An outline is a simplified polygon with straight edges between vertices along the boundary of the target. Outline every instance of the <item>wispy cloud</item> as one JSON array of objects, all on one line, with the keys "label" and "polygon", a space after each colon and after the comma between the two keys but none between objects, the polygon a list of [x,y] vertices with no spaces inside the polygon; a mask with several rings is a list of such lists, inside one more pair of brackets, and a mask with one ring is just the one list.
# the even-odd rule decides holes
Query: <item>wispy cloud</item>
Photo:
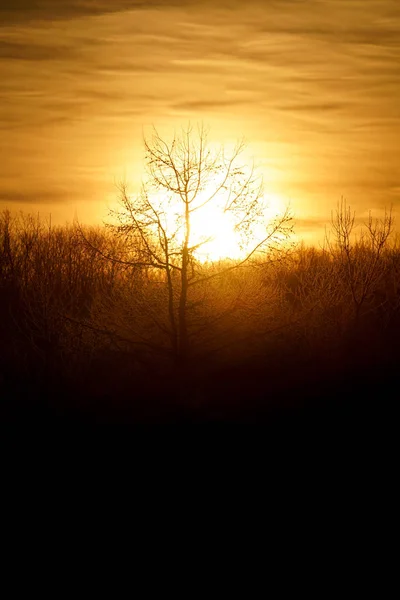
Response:
[{"label": "wispy cloud", "polygon": [[[74,191],[84,200],[88,186],[102,196],[104,178],[112,179],[122,160],[129,156],[127,148],[141,145],[142,127],[150,123],[173,125],[176,119],[207,120],[218,134],[226,132],[235,137],[245,136],[264,157],[273,163],[275,180],[269,182],[277,192],[299,198],[313,211],[326,212],[326,206],[306,199],[321,193],[330,199],[350,190],[358,203],[382,204],[386,196],[399,203],[397,172],[400,156],[400,10],[399,0],[293,0],[213,2],[209,0],[178,1],[86,0],[10,0],[0,6],[0,129],[2,133],[0,191],[11,190],[10,173],[21,172],[20,189],[33,203],[32,180],[47,193],[51,187],[61,203],[61,196],[46,174],[55,172],[66,187],[74,179]],[[94,167],[91,181],[82,179],[81,165]],[[101,183],[97,173],[105,172]],[[8,192],[8,203],[15,196]]]},{"label": "wispy cloud", "polygon": [[74,19],[83,17],[117,13],[136,8],[160,7],[161,8],[174,4],[174,2],[158,0],[113,0],[112,2],[105,0],[4,0],[2,5],[0,5],[0,15],[3,22],[13,24],[17,23]]}]

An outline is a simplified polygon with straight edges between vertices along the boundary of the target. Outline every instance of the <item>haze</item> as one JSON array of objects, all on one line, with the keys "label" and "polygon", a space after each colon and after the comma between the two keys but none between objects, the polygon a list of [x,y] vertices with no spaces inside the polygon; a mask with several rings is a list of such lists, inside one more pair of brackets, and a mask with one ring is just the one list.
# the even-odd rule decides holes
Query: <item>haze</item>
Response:
[{"label": "haze", "polygon": [[202,121],[210,127],[210,139],[228,144],[243,136],[247,140],[249,152],[264,173],[266,194],[283,202],[289,201],[297,218],[297,231],[306,238],[317,239],[340,196],[345,196],[360,218],[385,206],[400,205],[400,5],[398,0],[290,0],[256,2],[102,1],[1,0],[0,15],[0,208],[50,213],[55,221],[72,220],[75,213],[85,222],[98,222],[107,216],[107,208],[116,198],[115,180],[125,177],[138,188],[143,167],[142,136],[154,125],[168,134],[184,123]]}]

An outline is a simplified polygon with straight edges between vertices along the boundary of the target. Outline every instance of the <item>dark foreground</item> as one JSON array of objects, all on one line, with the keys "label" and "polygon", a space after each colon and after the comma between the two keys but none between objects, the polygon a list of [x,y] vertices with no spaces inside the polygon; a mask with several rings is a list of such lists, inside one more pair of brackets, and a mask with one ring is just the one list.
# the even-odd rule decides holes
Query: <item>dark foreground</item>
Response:
[{"label": "dark foreground", "polygon": [[297,368],[293,365],[239,365],[211,370],[188,369],[165,373],[155,372],[153,377],[143,378],[136,376],[123,380],[113,377],[100,368],[88,378],[75,383],[51,376],[41,380],[28,379],[9,373],[2,375],[0,417],[3,425],[47,428],[56,425],[73,427],[115,424],[131,425],[154,424],[261,424],[275,428],[298,427],[306,430],[316,428],[342,429],[348,427],[359,429],[382,426],[393,419],[400,394],[400,371],[395,363],[358,365],[354,362],[338,373],[315,358],[310,365],[299,358]]},{"label": "dark foreground", "polygon": [[[336,243],[323,250],[301,248],[272,260],[264,258],[214,278],[216,265],[206,267],[204,285],[191,288],[185,314],[187,345],[178,346],[184,336],[176,328],[180,281],[176,281],[178,296],[169,296],[167,281],[139,268],[128,269],[106,259],[84,241],[77,227],[53,229],[31,218],[12,219],[7,212],[0,217],[0,418],[3,425],[26,430],[106,424],[190,424],[261,423],[272,429],[309,430],[369,430],[373,432],[393,421],[400,394],[400,250],[397,244],[389,245],[390,221],[367,224],[366,236],[356,244],[342,235],[348,214],[338,212]],[[103,231],[91,231],[93,243],[112,250],[116,242]]]}]

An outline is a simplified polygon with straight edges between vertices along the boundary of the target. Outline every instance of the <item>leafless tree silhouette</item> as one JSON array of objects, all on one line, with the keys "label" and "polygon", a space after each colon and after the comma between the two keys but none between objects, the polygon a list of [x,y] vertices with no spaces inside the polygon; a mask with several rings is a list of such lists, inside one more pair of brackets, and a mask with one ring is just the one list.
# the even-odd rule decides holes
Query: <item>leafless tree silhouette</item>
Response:
[{"label": "leafless tree silhouette", "polygon": [[368,220],[361,229],[358,237],[355,236],[355,212],[347,205],[346,200],[342,198],[331,218],[331,229],[333,233],[333,241],[327,236],[327,247],[339,266],[339,280],[343,283],[349,294],[354,314],[354,322],[356,326],[370,297],[377,294],[380,284],[385,276],[385,271],[383,261],[384,253],[388,248],[389,239],[393,231],[394,221],[391,209],[384,212],[382,219],[373,219],[370,212]]},{"label": "leafless tree silhouette", "polygon": [[[136,197],[130,196],[126,182],[119,185],[119,208],[110,212],[113,222],[108,224],[116,236],[124,240],[126,255],[113,256],[103,255],[107,259],[132,268],[152,273],[159,273],[158,278],[167,290],[168,322],[166,327],[174,357],[179,364],[188,359],[190,343],[190,335],[188,323],[188,311],[191,305],[191,295],[195,298],[194,290],[223,275],[246,265],[263,252],[269,256],[283,247],[283,241],[289,237],[292,230],[291,217],[288,210],[275,218],[264,223],[264,235],[252,244],[254,229],[263,217],[265,207],[262,182],[255,172],[254,166],[247,169],[239,160],[244,148],[243,141],[237,144],[231,155],[227,156],[222,146],[214,153],[209,145],[205,128],[200,125],[195,132],[189,125],[169,142],[165,141],[154,128],[152,138],[144,140],[146,169],[146,177],[140,193]],[[242,251],[242,258],[205,265],[197,258],[197,252],[212,240],[208,234],[193,236],[193,223],[195,214],[217,204],[222,207],[223,213],[231,217]]]}]

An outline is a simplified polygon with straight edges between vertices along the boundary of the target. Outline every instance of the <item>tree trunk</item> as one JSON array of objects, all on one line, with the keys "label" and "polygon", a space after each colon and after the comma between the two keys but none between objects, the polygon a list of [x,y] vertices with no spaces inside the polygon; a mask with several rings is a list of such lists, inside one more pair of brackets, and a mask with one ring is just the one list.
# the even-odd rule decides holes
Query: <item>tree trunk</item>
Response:
[{"label": "tree trunk", "polygon": [[190,221],[189,204],[186,195],[185,212],[185,238],[182,250],[181,292],[180,296],[178,317],[179,327],[178,362],[181,364],[186,362],[188,358],[189,345],[187,325],[187,305],[188,283],[189,246],[190,232]]},{"label": "tree trunk", "polygon": [[169,316],[171,331],[171,336],[173,353],[175,360],[178,356],[179,352],[178,342],[179,343],[178,335],[174,311],[174,290],[171,276],[171,272],[168,264],[167,263],[166,273],[167,277],[168,293],[168,308]]},{"label": "tree trunk", "polygon": [[186,303],[187,305],[188,277],[187,269],[188,267],[188,249],[184,247],[182,259],[181,284],[181,289],[178,314],[179,332],[178,355],[178,362],[181,363],[187,362],[189,346],[187,326]]}]

